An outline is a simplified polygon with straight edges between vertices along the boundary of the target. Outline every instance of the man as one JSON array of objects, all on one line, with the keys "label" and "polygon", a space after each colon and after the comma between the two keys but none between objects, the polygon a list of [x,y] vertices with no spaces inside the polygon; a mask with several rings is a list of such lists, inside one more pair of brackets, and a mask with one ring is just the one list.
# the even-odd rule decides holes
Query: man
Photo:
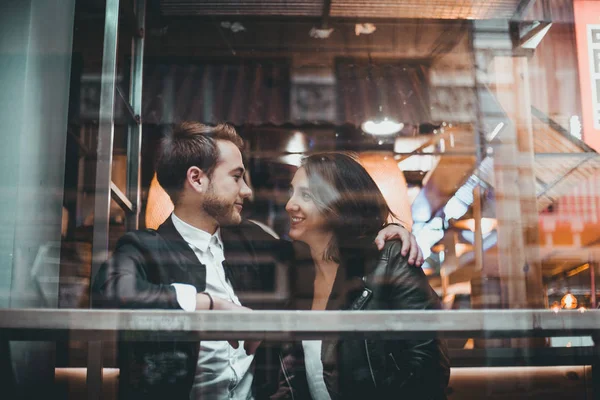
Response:
[{"label": "man", "polygon": [[[244,201],[252,194],[244,179],[245,169],[241,153],[243,142],[231,125],[223,124],[213,127],[194,122],[177,125],[163,140],[159,149],[156,168],[158,181],[174,202],[174,212],[158,229],[130,232],[120,239],[112,256],[100,269],[93,283],[93,304],[98,307],[141,309],[218,310],[249,310],[241,304],[235,292],[266,281],[257,258],[267,253],[280,260],[291,248],[268,234],[256,224],[242,220],[241,213]],[[223,341],[204,341],[200,343],[163,342],[123,344],[119,348],[120,396],[124,399],[140,398],[183,399],[193,398],[216,399],[247,399],[253,397],[253,354],[258,343],[252,342],[240,344]],[[405,242],[405,252],[410,247],[412,260],[420,265],[422,258],[412,236],[400,227],[389,228],[387,237],[398,236]],[[377,239],[382,245],[385,234],[381,234]]]}]

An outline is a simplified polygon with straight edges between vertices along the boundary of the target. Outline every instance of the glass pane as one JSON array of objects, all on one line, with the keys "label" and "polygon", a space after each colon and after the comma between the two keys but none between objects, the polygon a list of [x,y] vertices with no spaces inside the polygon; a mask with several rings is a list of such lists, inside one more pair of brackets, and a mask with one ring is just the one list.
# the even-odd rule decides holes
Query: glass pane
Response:
[{"label": "glass pane", "polygon": [[[4,360],[0,367],[18,397],[53,394],[83,399],[87,371],[92,392],[99,387],[100,359],[104,370],[103,394],[124,398],[149,395],[194,398],[247,397],[254,378],[257,399],[285,393],[290,385],[299,398],[389,397],[389,393],[410,398],[576,398],[599,390],[589,373],[597,364],[599,247],[600,243],[600,23],[600,3],[582,0],[388,2],[340,0],[286,1],[68,1],[52,7],[42,2],[9,0],[0,13],[0,68],[5,85],[0,102],[4,131],[0,162],[6,172],[0,180],[0,302]],[[401,254],[397,238],[411,231],[423,264]],[[232,337],[263,340],[255,357],[229,347]],[[395,236],[380,251],[372,241],[390,223]],[[241,306],[258,312],[230,315],[208,312],[208,308],[248,311]],[[305,377],[303,383],[278,381],[279,374]],[[88,351],[89,340],[105,340],[101,352]],[[295,339],[295,347],[280,342]]]}]

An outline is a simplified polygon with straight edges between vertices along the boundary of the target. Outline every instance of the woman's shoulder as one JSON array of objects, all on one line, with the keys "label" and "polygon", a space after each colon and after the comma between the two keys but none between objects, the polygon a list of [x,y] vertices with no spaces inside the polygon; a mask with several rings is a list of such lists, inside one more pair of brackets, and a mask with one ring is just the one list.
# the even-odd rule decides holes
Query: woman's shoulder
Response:
[{"label": "woman's shoulder", "polygon": [[423,270],[419,267],[408,264],[408,255],[404,256],[402,254],[402,242],[399,240],[392,240],[386,242],[383,249],[379,252],[379,256],[377,260],[377,268],[380,272],[385,271],[386,275],[390,275],[398,277],[402,277],[403,276],[409,279],[421,279],[425,277]]},{"label": "woman's shoulder", "polygon": [[401,253],[402,247],[402,241],[397,239],[392,240],[385,241],[384,247],[379,254],[380,258],[386,258],[390,259],[394,258],[403,257]]},{"label": "woman's shoulder", "polygon": [[403,258],[401,253],[402,247],[402,241],[394,239],[386,241],[382,250],[378,249],[374,242],[374,237],[372,238],[362,238],[351,242],[347,240],[342,247],[341,245],[340,251],[342,258],[349,259],[353,259],[357,258],[367,261],[385,261],[391,259]]}]

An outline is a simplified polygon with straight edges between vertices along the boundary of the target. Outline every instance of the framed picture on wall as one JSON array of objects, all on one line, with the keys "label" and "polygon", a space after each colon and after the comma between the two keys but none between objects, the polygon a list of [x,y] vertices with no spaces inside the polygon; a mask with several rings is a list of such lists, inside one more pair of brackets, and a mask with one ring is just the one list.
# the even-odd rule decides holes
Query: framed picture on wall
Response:
[{"label": "framed picture on wall", "polygon": [[336,103],[335,102],[335,79],[333,75],[330,74],[326,75],[298,75],[292,77],[291,96],[291,120],[301,122],[333,122],[335,118]]}]

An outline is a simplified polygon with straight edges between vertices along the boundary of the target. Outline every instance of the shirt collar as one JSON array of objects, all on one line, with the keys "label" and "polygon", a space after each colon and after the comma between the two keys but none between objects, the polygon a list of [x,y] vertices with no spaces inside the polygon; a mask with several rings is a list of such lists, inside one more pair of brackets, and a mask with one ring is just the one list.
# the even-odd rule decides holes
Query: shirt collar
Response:
[{"label": "shirt collar", "polygon": [[214,237],[221,248],[223,248],[223,245],[220,232],[220,228],[217,228],[216,232],[212,235],[205,231],[195,227],[185,222],[172,213],[172,222],[176,229],[187,243],[197,248],[203,252],[207,252],[212,237]]}]

